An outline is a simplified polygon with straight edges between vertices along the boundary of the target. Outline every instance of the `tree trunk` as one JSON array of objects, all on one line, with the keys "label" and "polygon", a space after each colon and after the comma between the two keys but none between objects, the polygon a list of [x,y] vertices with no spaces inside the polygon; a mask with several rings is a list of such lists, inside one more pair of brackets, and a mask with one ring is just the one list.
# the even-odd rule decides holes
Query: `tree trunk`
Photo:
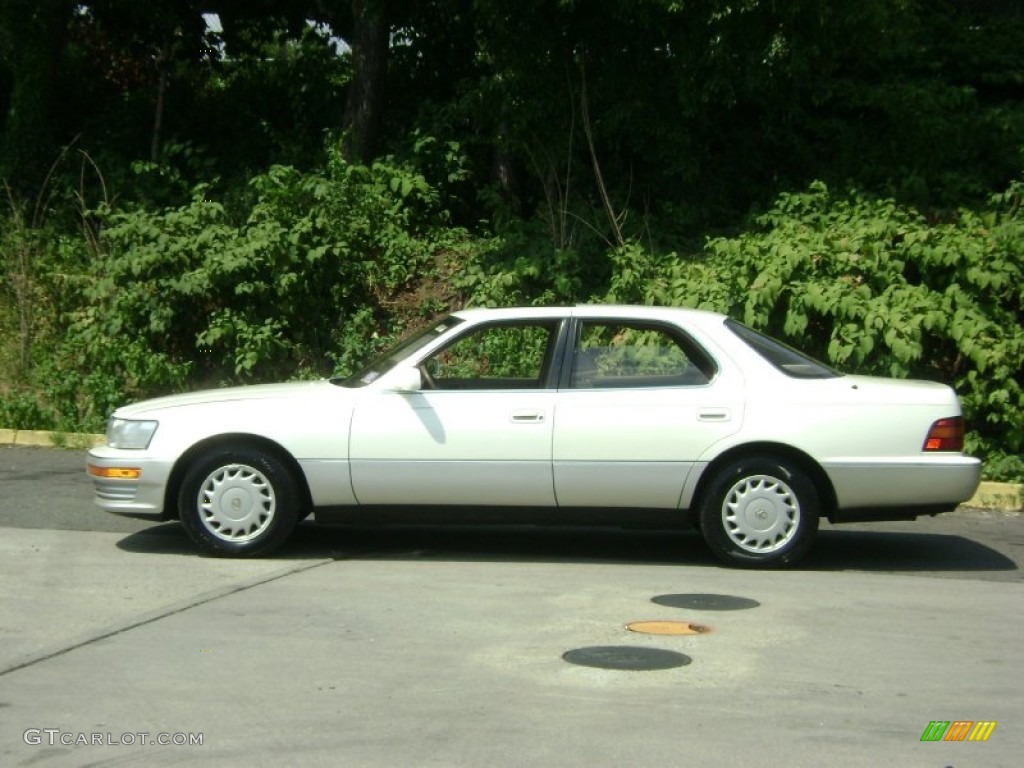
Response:
[{"label": "tree trunk", "polygon": [[390,26],[388,20],[388,0],[352,0],[354,23],[351,43],[353,66],[353,78],[348,90],[344,120],[345,136],[343,148],[346,159],[354,163],[369,163],[375,156],[379,136],[390,39]]},{"label": "tree trunk", "polygon": [[171,39],[169,34],[165,40],[156,61],[158,72],[158,79],[153,128],[151,136],[150,161],[155,164],[159,163],[162,153],[162,133],[165,103],[165,96],[168,85],[171,48]]},{"label": "tree trunk", "polygon": [[0,124],[0,176],[7,178],[12,188],[23,194],[36,193],[50,164],[56,159],[53,108],[58,65],[66,38],[66,30],[72,7],[71,0],[0,0],[0,25],[11,64],[12,86],[9,107]]}]

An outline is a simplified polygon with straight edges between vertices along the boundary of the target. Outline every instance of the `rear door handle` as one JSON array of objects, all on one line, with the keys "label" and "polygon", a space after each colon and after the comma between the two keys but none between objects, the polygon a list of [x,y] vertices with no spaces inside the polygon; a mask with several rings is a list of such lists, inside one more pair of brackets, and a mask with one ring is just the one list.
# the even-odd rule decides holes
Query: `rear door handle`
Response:
[{"label": "rear door handle", "polygon": [[729,421],[731,418],[730,410],[726,408],[706,408],[698,411],[697,417],[699,421],[714,422],[720,422]]}]

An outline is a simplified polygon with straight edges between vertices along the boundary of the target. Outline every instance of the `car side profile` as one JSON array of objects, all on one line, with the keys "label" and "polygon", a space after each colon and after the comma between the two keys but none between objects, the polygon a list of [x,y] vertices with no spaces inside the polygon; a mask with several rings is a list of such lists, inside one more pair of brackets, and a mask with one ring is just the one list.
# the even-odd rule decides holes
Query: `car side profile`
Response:
[{"label": "car side profile", "polygon": [[122,407],[109,420],[106,444],[90,450],[87,462],[98,505],[112,512],[180,519],[190,538],[207,554],[258,557],[279,548],[304,516],[331,522],[356,509],[365,520],[379,510],[410,509],[430,521],[433,510],[492,510],[494,518],[561,521],[563,512],[575,512],[574,519],[631,522],[654,510],[673,525],[695,524],[716,556],[733,565],[776,566],[794,563],[811,548],[821,517],[836,522],[907,519],[951,510],[972,496],[980,479],[980,461],[963,454],[964,423],[956,393],[944,384],[844,375],[721,314],[689,309],[599,306],[462,310],[438,321],[346,379],[239,387],[159,398]]}]

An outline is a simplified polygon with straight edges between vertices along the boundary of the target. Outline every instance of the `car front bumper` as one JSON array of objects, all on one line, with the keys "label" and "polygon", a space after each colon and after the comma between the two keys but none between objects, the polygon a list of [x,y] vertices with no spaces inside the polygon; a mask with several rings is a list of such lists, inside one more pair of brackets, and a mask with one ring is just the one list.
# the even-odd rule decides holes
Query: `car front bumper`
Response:
[{"label": "car front bumper", "polygon": [[106,511],[128,515],[162,518],[165,512],[165,493],[172,466],[168,461],[145,456],[143,452],[114,449],[102,445],[89,451],[87,461],[87,471],[94,486],[94,503]]}]

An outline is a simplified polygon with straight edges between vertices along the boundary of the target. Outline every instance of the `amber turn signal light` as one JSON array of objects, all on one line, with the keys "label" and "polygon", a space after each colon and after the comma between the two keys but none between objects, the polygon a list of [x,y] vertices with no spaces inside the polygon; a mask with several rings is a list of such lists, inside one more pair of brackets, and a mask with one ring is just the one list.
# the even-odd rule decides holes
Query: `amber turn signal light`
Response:
[{"label": "amber turn signal light", "polygon": [[141,475],[141,469],[128,467],[101,467],[89,464],[87,470],[89,474],[98,477],[112,479],[138,479]]}]

